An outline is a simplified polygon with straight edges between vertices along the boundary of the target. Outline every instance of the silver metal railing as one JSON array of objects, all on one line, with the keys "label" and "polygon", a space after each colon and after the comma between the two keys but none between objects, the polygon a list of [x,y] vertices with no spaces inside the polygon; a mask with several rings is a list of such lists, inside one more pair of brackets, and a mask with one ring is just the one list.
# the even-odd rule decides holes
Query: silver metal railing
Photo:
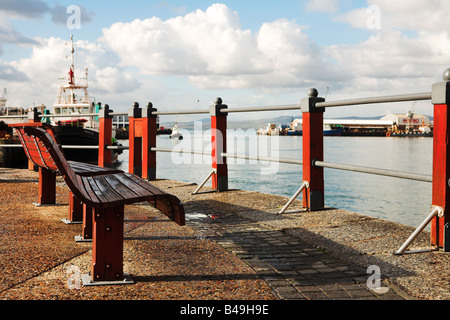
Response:
[{"label": "silver metal railing", "polygon": [[195,114],[209,114],[209,110],[203,109],[200,109],[196,110],[178,111],[169,111],[159,112],[161,111],[152,112],[153,115],[176,115]]},{"label": "silver metal railing", "polygon": [[[402,102],[426,100],[432,100],[432,92],[426,92],[424,93],[419,93],[352,99],[336,101],[328,101],[315,103],[317,108],[323,108],[347,106],[386,103]],[[426,182],[432,182],[432,176],[430,175],[405,172],[378,168],[332,163],[323,161],[315,160],[312,165],[319,167],[364,173],[419,181]],[[301,104],[290,104],[288,105],[281,105],[254,107],[228,108],[220,109],[220,112],[224,114],[244,112],[274,111],[289,110],[301,110]],[[220,153],[223,158],[230,158],[285,163],[297,165],[303,165],[302,161],[291,159],[286,159],[269,157],[242,155],[227,153]],[[400,249],[395,254],[403,254],[410,244],[432,219],[441,212],[435,207],[427,218],[416,230]],[[210,109],[198,109],[196,110],[172,111],[156,111],[151,114],[155,115],[177,115],[200,114],[210,114]],[[309,186],[305,180],[300,187],[281,210],[277,214],[283,214],[303,190]],[[200,151],[186,150],[181,150],[175,151],[171,149],[159,148],[155,147],[150,149],[155,152],[174,152],[205,155],[211,155]],[[192,194],[196,194],[211,177],[215,173],[214,169],[197,189]],[[64,117],[71,116],[76,117],[81,115],[56,115],[46,114],[39,117]],[[129,147],[121,146],[109,146],[108,149],[126,149]],[[7,116],[4,118],[27,118],[27,116]],[[113,113],[112,111],[111,115],[127,115],[127,113]],[[68,148],[75,148],[81,146],[62,146]],[[3,147],[17,147],[14,145],[3,145]],[[84,146],[87,148],[98,148],[98,146]],[[96,116],[99,114],[93,114],[88,116]]]},{"label": "silver metal railing", "polygon": [[426,182],[432,182],[432,177],[431,175],[411,173],[407,172],[392,170],[383,169],[352,165],[339,164],[320,161],[315,160],[317,161],[313,161],[313,166],[320,167],[342,170],[349,171],[371,174],[398,178]]},{"label": "silver metal railing", "polygon": [[296,105],[279,105],[269,106],[253,107],[233,108],[229,108],[221,109],[222,114],[223,113],[231,113],[246,112],[267,111],[271,111],[292,110],[300,110],[300,105],[298,104]]},{"label": "silver metal railing", "polygon": [[380,103],[401,102],[413,101],[426,100],[431,100],[432,96],[432,92],[428,92],[424,93],[419,93],[398,95],[386,96],[375,97],[344,100],[339,101],[323,102],[316,103],[316,107],[330,107],[349,106],[353,105],[374,104]]},{"label": "silver metal railing", "polygon": [[[36,115],[40,118],[46,118],[71,117],[86,117],[99,116],[99,114],[97,113],[92,113],[86,114],[88,113],[84,113],[82,114],[42,114]],[[17,119],[21,119],[28,118],[28,114],[24,115],[16,115],[0,116],[0,120],[3,119],[12,119],[16,118]],[[126,112],[110,112],[109,115],[113,116],[128,115],[128,113]]]},{"label": "silver metal railing", "polygon": [[265,161],[270,162],[274,162],[291,164],[302,165],[303,163],[302,161],[298,160],[281,158],[277,158],[260,156],[252,156],[240,155],[228,153],[221,153],[221,156],[227,158],[243,159],[248,160]]}]

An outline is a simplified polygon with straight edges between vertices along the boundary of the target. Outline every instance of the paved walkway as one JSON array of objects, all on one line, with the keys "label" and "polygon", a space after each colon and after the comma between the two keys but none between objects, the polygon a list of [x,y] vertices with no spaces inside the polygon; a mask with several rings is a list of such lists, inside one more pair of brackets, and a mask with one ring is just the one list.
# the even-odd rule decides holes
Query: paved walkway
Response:
[{"label": "paved walkway", "polygon": [[213,240],[234,254],[248,264],[263,279],[271,286],[279,299],[338,300],[352,300],[356,299],[371,300],[403,300],[412,298],[400,289],[382,283],[381,287],[382,293],[367,288],[367,280],[373,273],[368,274],[366,270],[316,248],[309,244],[304,242],[281,231],[270,229],[241,217],[231,214],[211,217],[196,210],[196,214],[187,216],[187,224],[209,239]]}]

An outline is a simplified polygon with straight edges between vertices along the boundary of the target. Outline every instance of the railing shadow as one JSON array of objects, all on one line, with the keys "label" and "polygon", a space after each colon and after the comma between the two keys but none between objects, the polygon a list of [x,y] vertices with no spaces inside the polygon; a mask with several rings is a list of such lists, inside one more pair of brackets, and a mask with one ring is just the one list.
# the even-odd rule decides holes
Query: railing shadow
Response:
[{"label": "railing shadow", "polygon": [[[223,225],[223,229],[212,240],[230,239],[244,251],[244,255],[250,259],[257,259],[281,273],[285,271],[299,271],[300,275],[304,269],[317,270],[306,277],[307,273],[303,274],[303,279],[307,278],[315,283],[333,283],[338,275],[335,268],[326,272],[316,269],[317,263],[332,258],[333,264],[340,265],[337,269],[351,278],[368,278],[366,271],[370,265],[376,265],[386,271],[385,275],[392,277],[403,277],[417,275],[400,261],[405,258],[397,255],[394,260],[392,255],[386,257],[386,252],[395,251],[397,244],[401,244],[407,237],[411,229],[407,226],[393,229],[400,233],[392,234],[392,238],[384,233],[386,248],[379,248],[382,254],[378,255],[351,247],[348,243],[333,240],[338,233],[347,232],[349,240],[353,237],[351,224],[362,224],[367,223],[367,228],[372,228],[383,221],[375,218],[371,219],[362,215],[359,221],[353,213],[348,214],[348,229],[327,227],[327,236],[309,230],[307,226],[302,227],[302,219],[304,215],[324,215],[329,214],[329,209],[316,212],[306,212],[293,215],[277,215],[264,209],[258,210],[249,207],[209,199],[189,201],[184,205],[188,214],[193,208],[196,213],[204,213],[207,218],[194,221],[203,228],[210,228],[216,232],[219,225]],[[274,245],[277,239],[288,243]],[[371,241],[365,237],[359,241]],[[339,239],[346,238],[341,233]],[[380,226],[381,233],[384,227]],[[378,230],[369,230],[373,233]]]}]

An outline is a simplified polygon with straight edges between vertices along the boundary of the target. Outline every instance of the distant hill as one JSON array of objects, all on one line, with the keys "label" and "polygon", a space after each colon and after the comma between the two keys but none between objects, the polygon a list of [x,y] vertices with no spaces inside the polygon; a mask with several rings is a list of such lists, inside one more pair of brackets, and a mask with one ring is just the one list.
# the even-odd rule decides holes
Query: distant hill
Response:
[{"label": "distant hill", "polygon": [[[259,129],[265,127],[269,123],[274,123],[277,125],[288,125],[294,119],[298,118],[300,117],[284,116],[267,119],[244,120],[240,121],[232,120],[228,121],[228,128],[233,129]],[[190,130],[194,129],[194,122],[177,122],[179,127],[180,128]],[[210,128],[210,118],[205,118],[205,119],[198,120],[202,122],[204,130]],[[172,127],[172,123],[163,123],[160,125],[168,128]]]}]

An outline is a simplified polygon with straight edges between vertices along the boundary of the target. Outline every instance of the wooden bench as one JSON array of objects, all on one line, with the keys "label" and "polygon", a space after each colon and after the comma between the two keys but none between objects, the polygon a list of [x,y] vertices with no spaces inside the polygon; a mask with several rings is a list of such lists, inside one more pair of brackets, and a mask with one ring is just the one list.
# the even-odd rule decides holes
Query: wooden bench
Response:
[{"label": "wooden bench", "polygon": [[82,202],[85,208],[92,208],[92,217],[93,242],[92,255],[91,284],[115,282],[120,283],[124,281],[123,264],[123,239],[124,205],[142,202],[149,202],[172,220],[180,225],[185,225],[184,208],[178,198],[164,191],[135,175],[121,171],[110,173],[99,167],[87,166],[83,169],[80,163],[75,170],[64,156],[61,147],[57,144],[50,125],[25,123],[12,126],[17,130],[29,160],[38,165],[41,171],[57,172],[61,174],[73,195]]},{"label": "wooden bench", "polygon": [[[78,241],[92,240],[92,227],[91,210],[86,211],[86,205],[83,206],[83,202],[76,198],[72,191],[69,191],[69,213],[67,219],[62,219],[62,221],[68,224],[72,224],[83,223],[83,230],[81,238],[76,237],[76,239],[81,239]],[[68,161],[69,165],[77,175],[84,176],[92,176],[104,174],[120,173],[124,171],[116,169],[100,167],[95,165],[74,161]],[[53,185],[50,188],[51,192],[54,192]],[[39,200],[43,198],[42,196],[39,196]]]},{"label": "wooden bench", "polygon": [[[72,191],[69,191],[69,204],[68,217],[61,220],[67,224],[82,224],[82,234],[74,237],[77,242],[88,242],[92,241],[92,208],[83,204],[80,200],[76,198]],[[37,202],[33,203],[36,206],[51,206],[56,205],[56,179],[57,171],[50,170],[35,163],[34,160],[30,160],[32,165],[39,168],[39,189]],[[91,164],[73,161],[68,161],[70,166],[76,174],[86,176],[113,173],[119,173],[124,171],[116,169],[99,167]],[[34,123],[28,123],[10,124],[9,126],[18,129],[17,134],[23,143],[24,133],[20,128],[30,126],[44,128],[58,143],[58,139],[51,126],[46,124],[33,122]]]}]

